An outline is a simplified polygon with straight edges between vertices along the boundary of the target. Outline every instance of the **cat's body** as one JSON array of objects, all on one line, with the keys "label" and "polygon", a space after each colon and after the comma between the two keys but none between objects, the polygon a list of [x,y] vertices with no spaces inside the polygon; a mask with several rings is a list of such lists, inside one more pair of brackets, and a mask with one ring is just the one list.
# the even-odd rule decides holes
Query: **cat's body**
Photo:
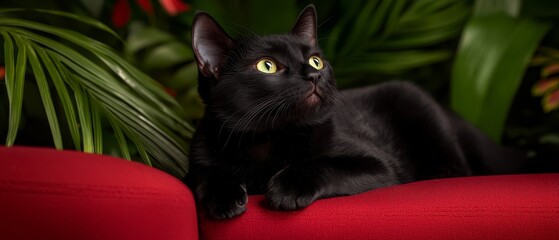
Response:
[{"label": "cat's body", "polygon": [[248,194],[265,194],[270,205],[277,209],[290,210],[306,207],[316,199],[359,193],[381,187],[425,179],[461,176],[499,171],[498,158],[509,157],[509,152],[493,143],[477,130],[439,105],[425,93],[413,85],[405,82],[389,82],[375,86],[339,92],[336,88],[332,70],[328,63],[320,58],[321,53],[316,43],[316,16],[312,5],[303,11],[290,34],[264,37],[255,37],[234,41],[206,14],[198,14],[193,25],[193,43],[200,71],[199,82],[200,95],[207,105],[205,115],[198,126],[191,145],[189,183],[194,190],[199,204],[214,218],[229,218],[244,212]]}]

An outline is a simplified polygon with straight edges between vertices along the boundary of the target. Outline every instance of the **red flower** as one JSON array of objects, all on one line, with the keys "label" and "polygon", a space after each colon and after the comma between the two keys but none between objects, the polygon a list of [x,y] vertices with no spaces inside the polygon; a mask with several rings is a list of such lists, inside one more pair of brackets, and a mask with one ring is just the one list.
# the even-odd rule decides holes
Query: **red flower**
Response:
[{"label": "red flower", "polygon": [[176,97],[177,95],[177,93],[174,89],[170,88],[165,88],[165,90],[167,93],[168,94],[173,97]]},{"label": "red flower", "polygon": [[153,6],[151,3],[151,0],[136,0],[136,2],[144,12],[150,15],[152,15],[154,11]]},{"label": "red flower", "polygon": [[546,77],[553,74],[559,73],[559,63],[554,63],[547,65],[542,71],[542,76],[545,77]]},{"label": "red flower", "polygon": [[546,94],[542,100],[542,103],[544,110],[546,113],[556,109],[559,108],[559,89],[556,89],[556,90],[548,94]]},{"label": "red flower", "polygon": [[537,82],[533,86],[532,91],[532,95],[535,96],[541,96],[550,91],[558,87],[559,85],[559,77],[555,77],[555,78],[542,79]]},{"label": "red flower", "polygon": [[130,20],[131,16],[131,9],[128,0],[117,0],[114,6],[112,15],[112,19],[113,25],[117,28],[121,28],[125,26]]},{"label": "red flower", "polygon": [[0,69],[0,81],[3,80],[4,80],[5,76],[5,67],[1,66]]},{"label": "red flower", "polygon": [[169,15],[174,16],[184,12],[190,11],[191,7],[189,4],[185,3],[180,0],[160,0],[160,3],[165,10],[166,10]]},{"label": "red flower", "polygon": [[[131,18],[132,13],[130,5],[129,0],[116,0],[116,2],[113,9],[112,18],[113,25],[117,28],[121,28],[127,25]],[[174,16],[187,11],[191,9],[190,5],[179,0],[160,0],[161,5],[169,15]],[[135,0],[135,2],[143,11],[149,15],[153,15],[154,9],[151,0]]]}]

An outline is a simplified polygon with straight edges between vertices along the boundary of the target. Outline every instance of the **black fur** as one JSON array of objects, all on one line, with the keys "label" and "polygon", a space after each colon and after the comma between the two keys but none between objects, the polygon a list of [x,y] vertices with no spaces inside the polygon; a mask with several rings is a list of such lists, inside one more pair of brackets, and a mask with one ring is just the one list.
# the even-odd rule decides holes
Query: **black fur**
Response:
[{"label": "black fur", "polygon": [[[471,175],[475,169],[483,169],[481,173],[489,173],[500,166],[486,165],[487,159],[502,158],[509,153],[492,142],[469,124],[440,107],[431,97],[413,85],[405,82],[389,82],[375,86],[339,92],[336,88],[332,67],[324,60],[324,69],[317,70],[309,65],[308,60],[312,55],[323,56],[316,43],[316,17],[314,7],[309,5],[300,15],[292,31],[287,34],[232,40],[208,14],[198,13],[193,24],[193,45],[199,67],[199,92],[206,105],[205,115],[198,126],[191,145],[190,158],[190,172],[187,182],[195,192],[198,203],[213,218],[231,218],[244,212],[248,194],[264,194],[272,208],[286,210],[304,208],[317,199],[359,193],[381,187],[425,179]],[[264,57],[274,59],[279,65],[279,72],[272,74],[263,73],[256,70],[255,64]]]}]

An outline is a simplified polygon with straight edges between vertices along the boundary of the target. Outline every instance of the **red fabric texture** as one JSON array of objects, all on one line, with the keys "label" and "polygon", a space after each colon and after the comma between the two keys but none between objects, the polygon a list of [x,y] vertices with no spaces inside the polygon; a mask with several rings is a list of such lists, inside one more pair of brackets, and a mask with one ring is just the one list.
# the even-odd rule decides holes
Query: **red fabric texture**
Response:
[{"label": "red fabric texture", "polygon": [[200,233],[202,238],[207,240],[260,239],[440,239],[559,239],[559,174],[535,174],[533,175],[516,175],[458,178],[424,181],[379,189],[352,196],[319,200],[304,210],[288,212],[273,211],[268,209],[262,196],[251,196],[245,214],[231,220],[213,220],[203,217],[200,221]]},{"label": "red fabric texture", "polygon": [[191,192],[178,180],[160,171],[141,164],[106,156],[68,151],[59,151],[42,148],[16,147],[9,148],[0,146],[0,239],[166,239],[173,240],[198,239],[198,232],[195,206]]},{"label": "red fabric texture", "polygon": [[[444,179],[419,182],[384,188],[352,196],[319,200],[304,210],[288,212],[269,210],[262,196],[250,196],[247,212],[235,219],[222,221],[208,219],[202,216],[200,220],[200,239],[444,239],[559,239],[559,174],[535,174]],[[192,194],[180,181],[160,171],[140,164],[105,156],[39,148],[20,147],[8,148],[0,146],[0,239],[198,239],[197,219]]]}]

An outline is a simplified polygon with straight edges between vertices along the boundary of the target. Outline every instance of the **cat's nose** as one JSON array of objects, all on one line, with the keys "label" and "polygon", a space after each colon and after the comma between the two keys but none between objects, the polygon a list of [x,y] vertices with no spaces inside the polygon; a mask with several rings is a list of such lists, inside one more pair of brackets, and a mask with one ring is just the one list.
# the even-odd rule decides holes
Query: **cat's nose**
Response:
[{"label": "cat's nose", "polygon": [[311,72],[313,73],[309,73],[303,78],[308,81],[313,81],[314,83],[318,82],[321,77],[320,73],[316,72]]}]

